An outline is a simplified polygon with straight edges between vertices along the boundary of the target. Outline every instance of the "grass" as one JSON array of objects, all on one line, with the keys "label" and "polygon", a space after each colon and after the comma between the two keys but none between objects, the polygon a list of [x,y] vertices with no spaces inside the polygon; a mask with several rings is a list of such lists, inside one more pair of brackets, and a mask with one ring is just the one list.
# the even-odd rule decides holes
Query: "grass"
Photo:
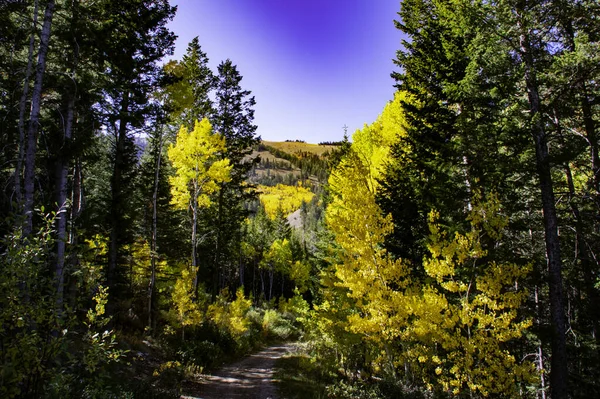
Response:
[{"label": "grass", "polygon": [[247,155],[247,159],[255,158],[256,156],[260,156],[262,162],[263,161],[268,160],[271,162],[276,161],[282,163],[284,163],[291,166],[291,164],[288,160],[281,158],[279,158],[272,154],[268,151],[266,150],[262,151],[258,151],[254,150],[248,157]]},{"label": "grass", "polygon": [[285,142],[263,141],[263,144],[280,150],[286,152],[290,154],[295,154],[299,152],[308,152],[313,153],[319,156],[328,151],[330,152],[337,147],[333,146],[296,142]]}]

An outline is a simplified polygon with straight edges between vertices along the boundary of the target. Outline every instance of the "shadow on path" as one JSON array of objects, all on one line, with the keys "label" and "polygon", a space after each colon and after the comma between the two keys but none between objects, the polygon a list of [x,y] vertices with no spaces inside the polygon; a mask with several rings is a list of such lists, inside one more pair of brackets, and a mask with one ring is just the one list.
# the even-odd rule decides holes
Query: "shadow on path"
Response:
[{"label": "shadow on path", "polygon": [[293,344],[284,344],[270,347],[249,356],[235,363],[218,370],[214,375],[204,376],[201,383],[192,388],[188,394],[181,396],[182,399],[190,399],[194,398],[209,399],[277,399],[276,389],[273,383],[275,361],[293,350]]}]

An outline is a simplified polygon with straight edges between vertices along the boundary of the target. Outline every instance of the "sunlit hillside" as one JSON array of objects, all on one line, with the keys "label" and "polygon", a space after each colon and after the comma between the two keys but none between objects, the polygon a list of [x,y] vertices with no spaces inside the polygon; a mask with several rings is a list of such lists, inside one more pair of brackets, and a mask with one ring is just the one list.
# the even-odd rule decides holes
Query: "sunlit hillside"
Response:
[{"label": "sunlit hillside", "polygon": [[267,141],[262,141],[246,159],[260,157],[260,161],[251,171],[248,176],[251,183],[273,186],[279,184],[295,186],[298,182],[308,180],[317,185],[325,182],[328,176],[329,164],[332,157],[339,153],[339,146],[329,145],[311,144],[299,141],[287,141],[283,142]]},{"label": "sunlit hillside", "polygon": [[260,200],[263,205],[268,216],[272,219],[274,219],[280,210],[285,216],[299,209],[303,202],[307,203],[311,201],[314,195],[314,194],[310,189],[310,187],[306,187],[299,183],[298,185],[294,186],[279,184],[273,187],[259,186]]},{"label": "sunlit hillside", "polygon": [[262,143],[267,146],[273,147],[280,150],[290,154],[296,154],[306,152],[318,155],[320,156],[327,152],[331,152],[338,147],[331,145],[323,145],[292,141],[274,142],[276,141],[264,141],[263,139]]}]

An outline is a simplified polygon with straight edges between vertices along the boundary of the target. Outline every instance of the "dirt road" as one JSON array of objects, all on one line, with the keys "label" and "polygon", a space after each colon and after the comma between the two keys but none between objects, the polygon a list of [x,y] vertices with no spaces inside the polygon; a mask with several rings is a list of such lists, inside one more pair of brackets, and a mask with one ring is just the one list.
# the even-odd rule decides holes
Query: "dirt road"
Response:
[{"label": "dirt road", "polygon": [[276,360],[293,350],[293,343],[270,347],[223,368],[209,376],[205,376],[201,382],[180,398],[184,399],[277,399],[276,389],[273,383],[274,368]]}]

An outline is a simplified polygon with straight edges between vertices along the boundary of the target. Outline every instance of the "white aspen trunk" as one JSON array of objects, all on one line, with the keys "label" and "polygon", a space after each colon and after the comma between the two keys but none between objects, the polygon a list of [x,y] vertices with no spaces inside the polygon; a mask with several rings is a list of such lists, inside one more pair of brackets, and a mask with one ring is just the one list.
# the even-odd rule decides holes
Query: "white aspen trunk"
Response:
[{"label": "white aspen trunk", "polygon": [[[55,269],[56,287],[57,297],[56,300],[57,310],[61,315],[63,306],[65,257],[67,240],[67,221],[69,214],[67,211],[68,205],[67,199],[68,191],[68,172],[70,164],[69,159],[69,155],[65,154],[64,150],[59,159],[57,182],[57,203],[59,207],[58,211],[59,217],[57,225],[57,260]],[[69,149],[73,134],[75,113],[75,105],[77,93],[77,89],[75,77],[77,72],[79,57],[79,48],[77,44],[73,42],[72,49],[73,53],[71,77],[74,85],[68,99],[63,144],[63,148]],[[78,1],[73,1],[72,12],[72,24],[77,22]],[[75,35],[74,28],[71,34]]]},{"label": "white aspen trunk", "polygon": [[19,118],[18,122],[19,138],[17,163],[16,164],[14,179],[15,190],[17,203],[19,207],[22,206],[23,194],[21,184],[21,177],[23,166],[23,162],[25,151],[25,114],[27,98],[29,93],[29,87],[32,70],[33,60],[33,55],[37,25],[38,15],[38,0],[34,0],[34,4],[33,17],[31,29],[28,53],[28,60],[23,83],[23,90],[19,105]]},{"label": "white aspen trunk", "polygon": [[[57,179],[57,203],[59,207],[58,211],[57,232],[57,250],[56,254],[57,258],[55,269],[56,289],[57,296],[56,300],[56,304],[59,315],[62,311],[63,305],[64,283],[64,276],[65,258],[67,239],[67,220],[69,215],[67,198],[68,190],[68,175],[69,163],[64,153],[61,158]],[[73,95],[68,103],[64,142],[67,143],[71,141],[74,118],[75,98]]]},{"label": "white aspen trunk", "polygon": [[49,0],[46,7],[43,26],[40,38],[40,47],[37,64],[35,80],[32,93],[30,119],[27,134],[27,147],[25,155],[25,166],[24,185],[25,195],[23,212],[25,216],[25,224],[22,235],[27,236],[31,234],[33,230],[33,212],[35,188],[35,165],[37,137],[39,128],[39,121],[41,106],[41,102],[43,83],[43,78],[45,73],[47,52],[48,52],[54,8],[55,4],[54,0]]},{"label": "white aspen trunk", "polygon": [[198,173],[196,173],[196,178],[194,182],[194,189],[192,201],[192,238],[191,236],[192,244],[192,272],[194,273],[193,288],[193,293],[197,295],[198,279],[197,256],[197,225],[198,203],[199,186],[198,183]]}]

